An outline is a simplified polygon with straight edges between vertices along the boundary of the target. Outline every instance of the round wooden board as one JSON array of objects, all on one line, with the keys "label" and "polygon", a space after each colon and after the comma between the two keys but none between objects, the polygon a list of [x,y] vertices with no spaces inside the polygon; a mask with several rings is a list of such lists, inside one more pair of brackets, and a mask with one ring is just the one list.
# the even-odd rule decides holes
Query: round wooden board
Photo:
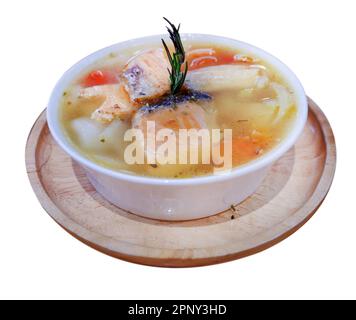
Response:
[{"label": "round wooden board", "polygon": [[204,219],[181,222],[173,222],[159,221],[142,218],[112,205],[100,196],[90,184],[83,170],[64,153],[54,141],[48,130],[45,112],[40,115],[29,135],[26,150],[26,162],[28,175],[34,190],[43,207],[53,219],[71,234],[88,245],[109,255],[132,262],[148,265],[167,267],[187,267],[208,265],[232,260],[256,253],[270,247],[289,236],[305,223],[317,209],[327,194],[333,179],[336,163],[336,149],[332,130],[325,116],[316,104],[309,100],[309,114],[307,124],[301,137],[292,149],[274,164],[265,180],[254,194],[235,208]]}]

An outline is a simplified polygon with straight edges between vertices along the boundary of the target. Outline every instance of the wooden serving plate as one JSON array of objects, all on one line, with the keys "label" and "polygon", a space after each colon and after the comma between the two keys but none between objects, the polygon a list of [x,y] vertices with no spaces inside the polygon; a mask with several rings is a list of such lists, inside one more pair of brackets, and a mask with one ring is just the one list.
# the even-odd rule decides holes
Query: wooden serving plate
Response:
[{"label": "wooden serving plate", "polygon": [[183,222],[169,222],[146,219],[125,211],[111,204],[100,196],[90,184],[83,170],[55,143],[48,130],[45,112],[40,115],[30,133],[26,148],[26,162],[28,175],[34,190],[42,206],[52,218],[71,234],[86,244],[109,255],[132,262],[148,265],[170,267],[186,267],[208,265],[232,260],[256,253],[268,248],[289,236],[305,223],[319,207],[329,190],[334,174],[336,163],[336,149],[332,130],[325,116],[316,104],[309,99],[309,114],[307,124],[302,135],[294,147],[278,161],[274,164],[265,180],[254,194],[236,207],[208,218]]}]

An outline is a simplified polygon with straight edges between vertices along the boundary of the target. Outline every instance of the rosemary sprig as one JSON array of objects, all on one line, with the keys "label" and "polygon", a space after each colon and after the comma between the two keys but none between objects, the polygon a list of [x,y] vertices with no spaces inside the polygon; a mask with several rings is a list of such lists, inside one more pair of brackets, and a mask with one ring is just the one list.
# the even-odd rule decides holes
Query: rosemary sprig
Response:
[{"label": "rosemary sprig", "polygon": [[168,48],[168,47],[163,39],[161,39],[167,55],[171,66],[171,70],[168,69],[171,84],[170,86],[171,90],[171,94],[173,95],[179,92],[183,85],[185,80],[188,69],[188,64],[186,61],[185,64],[184,70],[182,73],[182,66],[185,60],[185,53],[184,48],[179,34],[180,24],[177,29],[174,24],[171,23],[168,19],[164,18],[165,21],[167,21],[171,28],[167,27],[170,38],[174,45],[175,51],[172,56]]}]

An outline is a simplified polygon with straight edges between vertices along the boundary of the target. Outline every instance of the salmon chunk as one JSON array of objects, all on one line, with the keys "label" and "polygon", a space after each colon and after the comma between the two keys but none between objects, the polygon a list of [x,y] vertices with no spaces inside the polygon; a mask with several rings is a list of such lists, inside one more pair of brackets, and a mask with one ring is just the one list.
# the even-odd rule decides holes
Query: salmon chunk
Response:
[{"label": "salmon chunk", "polygon": [[[134,116],[132,120],[132,127],[135,129],[140,129],[143,134],[143,141],[140,141],[140,144],[146,157],[155,158],[158,149],[163,142],[156,141],[154,147],[147,142],[147,136],[156,136],[157,132],[162,129],[171,129],[176,137],[177,148],[181,142],[179,139],[179,129],[204,129],[208,128],[205,110],[195,102],[191,101],[185,101],[173,107],[171,106],[160,106],[154,109],[147,107],[141,108]],[[154,128],[152,125],[154,122]],[[150,122],[150,127],[148,124]]]},{"label": "salmon chunk", "polygon": [[123,77],[125,82],[125,87],[132,101],[138,102],[147,99],[151,99],[159,97],[169,91],[170,85],[168,69],[170,67],[164,52],[163,49],[153,49],[142,52],[130,59],[125,68],[123,73]]},{"label": "salmon chunk", "polygon": [[191,101],[187,101],[180,104],[174,107],[164,107],[166,106],[158,107],[156,110],[144,107],[137,112],[133,118],[132,123],[133,127],[137,129],[146,130],[145,126],[146,126],[147,121],[154,121],[156,130],[158,130],[166,128],[178,132],[179,129],[193,129],[191,128],[199,129],[207,127],[205,120],[205,111],[196,103]]},{"label": "salmon chunk", "polygon": [[95,97],[101,97],[104,99],[100,107],[93,112],[91,118],[106,123],[110,122],[116,118],[123,119],[130,117],[136,109],[136,107],[130,100],[123,84],[104,85],[89,87],[85,88],[80,91],[79,98],[89,99]]}]

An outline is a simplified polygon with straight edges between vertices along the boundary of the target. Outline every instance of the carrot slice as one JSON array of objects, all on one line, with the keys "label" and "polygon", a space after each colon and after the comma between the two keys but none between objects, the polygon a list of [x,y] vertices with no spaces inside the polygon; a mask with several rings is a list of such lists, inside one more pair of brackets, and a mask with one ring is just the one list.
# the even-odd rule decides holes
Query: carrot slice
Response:
[{"label": "carrot slice", "polygon": [[[232,163],[234,166],[242,164],[252,160],[256,158],[261,155],[266,147],[268,147],[269,141],[269,137],[262,134],[256,137],[246,136],[240,136],[232,138]],[[220,143],[221,154],[223,154],[224,145]]]}]

